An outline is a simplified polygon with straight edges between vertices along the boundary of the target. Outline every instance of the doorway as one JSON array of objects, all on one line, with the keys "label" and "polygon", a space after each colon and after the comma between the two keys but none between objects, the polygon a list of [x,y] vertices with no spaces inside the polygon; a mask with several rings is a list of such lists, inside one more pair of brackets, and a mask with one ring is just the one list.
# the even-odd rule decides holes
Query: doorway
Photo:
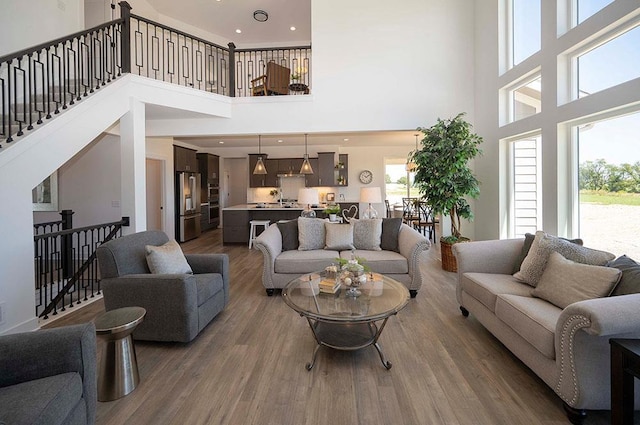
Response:
[{"label": "doorway", "polygon": [[222,207],[227,207],[235,205],[246,204],[247,202],[248,174],[248,162],[246,158],[224,158],[224,163],[223,167],[224,171],[224,182],[222,202]]},{"label": "doorway", "polygon": [[146,214],[147,230],[159,230],[164,231],[164,192],[163,188],[164,176],[164,161],[150,158],[146,158]]}]

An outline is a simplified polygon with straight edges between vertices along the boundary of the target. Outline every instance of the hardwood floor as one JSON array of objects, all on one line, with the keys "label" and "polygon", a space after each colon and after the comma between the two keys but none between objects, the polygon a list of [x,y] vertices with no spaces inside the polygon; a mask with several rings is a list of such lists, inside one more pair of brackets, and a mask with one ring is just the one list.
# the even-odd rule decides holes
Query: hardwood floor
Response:
[{"label": "hardwood floor", "polygon": [[[141,382],[134,392],[116,401],[97,404],[97,424],[254,424],[258,425],[437,424],[568,424],[560,399],[472,317],[465,318],[460,314],[455,297],[455,274],[441,271],[438,247],[432,247],[422,265],[425,281],[417,296],[396,316],[390,319],[379,341],[393,369],[385,370],[373,346],[353,353],[321,348],[314,370],[307,372],[304,367],[311,357],[315,343],[305,320],[284,304],[280,296],[267,297],[261,282],[262,254],[245,246],[222,246],[220,228],[182,245],[184,252],[227,252],[231,261],[231,295],[229,305],[193,342],[186,344],[135,342]],[[105,308],[99,300],[47,326],[57,326],[91,320]],[[607,424],[610,420],[609,412],[589,412],[586,424]]]}]

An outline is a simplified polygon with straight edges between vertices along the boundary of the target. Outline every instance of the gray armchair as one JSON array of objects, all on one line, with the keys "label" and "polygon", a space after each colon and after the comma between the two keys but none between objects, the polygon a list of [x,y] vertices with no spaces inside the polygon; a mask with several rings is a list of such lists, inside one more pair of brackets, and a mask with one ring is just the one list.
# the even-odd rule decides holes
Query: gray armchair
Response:
[{"label": "gray armchair", "polygon": [[160,231],[144,231],[115,239],[103,244],[96,250],[106,311],[128,306],[139,306],[145,308],[147,312],[145,319],[136,329],[133,334],[134,339],[142,340],[188,342],[194,339],[203,328],[219,313],[225,308],[229,298],[229,262],[227,254],[188,254],[184,256],[195,274],[151,274],[146,259],[146,245],[161,246],[169,240],[166,234]]},{"label": "gray armchair", "polygon": [[96,380],[96,337],[93,322],[80,325],[69,326],[32,332],[13,334],[0,337],[0,424],[94,424],[96,417],[97,391]]}]

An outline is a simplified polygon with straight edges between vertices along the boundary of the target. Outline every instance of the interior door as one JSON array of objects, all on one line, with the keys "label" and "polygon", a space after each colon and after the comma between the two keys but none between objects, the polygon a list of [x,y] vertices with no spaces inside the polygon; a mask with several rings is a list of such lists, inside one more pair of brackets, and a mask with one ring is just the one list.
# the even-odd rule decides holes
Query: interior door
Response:
[{"label": "interior door", "polygon": [[162,160],[146,158],[146,208],[147,230],[164,230],[163,219],[163,167],[164,165]]},{"label": "interior door", "polygon": [[224,161],[225,179],[224,196],[224,206],[227,207],[247,203],[248,173],[248,163],[246,158],[225,158]]}]

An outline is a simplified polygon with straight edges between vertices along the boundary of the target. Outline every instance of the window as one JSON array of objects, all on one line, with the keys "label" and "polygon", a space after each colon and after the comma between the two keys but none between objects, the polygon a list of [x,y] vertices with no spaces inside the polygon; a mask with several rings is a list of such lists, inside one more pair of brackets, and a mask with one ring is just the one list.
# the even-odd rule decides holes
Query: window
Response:
[{"label": "window", "polygon": [[585,53],[577,58],[578,70],[578,97],[580,98],[636,78],[640,77],[640,25]]},{"label": "window", "polygon": [[577,130],[578,138],[579,234],[587,246],[608,251],[620,255],[625,254],[636,260],[640,260],[640,246],[636,240],[640,230],[640,111],[633,114],[579,126]]},{"label": "window", "polygon": [[581,23],[602,9],[609,4],[613,2],[613,0],[575,0],[576,18],[576,25]]},{"label": "window", "polygon": [[541,46],[541,0],[512,0],[511,6],[512,16],[512,41],[513,57],[512,64],[516,65],[523,61],[533,54],[540,50]]},{"label": "window", "polygon": [[414,172],[406,172],[406,158],[401,158],[395,159],[387,158],[385,161],[385,188],[386,198],[393,209],[394,205],[399,206],[401,215],[402,197],[419,197],[419,190],[413,186]]},{"label": "window", "polygon": [[540,76],[511,91],[512,112],[511,113],[512,121],[516,121],[523,118],[533,115],[541,111],[541,78]]},{"label": "window", "polygon": [[541,137],[537,135],[521,139],[511,142],[512,184],[511,227],[510,231],[511,237],[522,237],[527,233],[533,233],[542,228],[541,217],[541,201],[540,158],[539,154]]}]

